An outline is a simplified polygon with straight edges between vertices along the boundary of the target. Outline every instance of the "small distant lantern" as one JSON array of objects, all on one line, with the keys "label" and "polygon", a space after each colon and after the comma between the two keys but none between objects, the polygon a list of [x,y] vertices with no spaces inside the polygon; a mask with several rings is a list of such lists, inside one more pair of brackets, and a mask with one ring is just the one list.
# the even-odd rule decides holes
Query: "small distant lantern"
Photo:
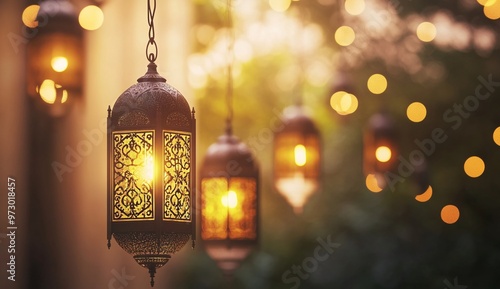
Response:
[{"label": "small distant lantern", "polygon": [[79,24],[73,5],[67,1],[57,1],[41,1],[36,19],[30,25],[31,34],[35,36],[27,43],[27,93],[33,97],[39,106],[51,115],[56,117],[64,115],[71,102],[82,95],[83,75],[83,31]]},{"label": "small distant lantern", "polygon": [[208,254],[225,274],[230,276],[239,265],[258,244],[259,223],[258,219],[259,211],[259,168],[249,148],[231,133],[231,129],[227,129],[226,133],[218,138],[217,142],[209,147],[202,166],[200,174],[201,202],[201,235],[203,246]]},{"label": "small distant lantern", "polygon": [[274,135],[274,183],[277,191],[283,195],[292,206],[296,213],[301,213],[304,205],[312,194],[319,189],[320,163],[320,134],[311,118],[308,117],[303,106],[299,105],[295,105],[284,109],[284,128]]},{"label": "small distant lantern", "polygon": [[377,185],[382,190],[385,186],[384,173],[394,170],[397,163],[397,157],[399,153],[398,149],[397,140],[398,136],[394,121],[387,113],[379,113],[372,116],[369,121],[364,133],[364,170],[365,176],[373,176],[377,181]]}]

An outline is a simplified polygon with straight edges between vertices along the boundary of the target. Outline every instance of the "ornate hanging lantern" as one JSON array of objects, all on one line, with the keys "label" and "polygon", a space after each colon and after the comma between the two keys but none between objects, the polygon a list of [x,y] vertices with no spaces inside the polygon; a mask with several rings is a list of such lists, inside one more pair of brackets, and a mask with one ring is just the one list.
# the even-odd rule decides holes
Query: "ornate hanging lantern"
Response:
[{"label": "ornate hanging lantern", "polygon": [[304,205],[312,194],[319,188],[320,162],[320,134],[311,118],[308,117],[303,106],[299,105],[295,105],[284,109],[284,128],[275,134],[274,139],[274,183],[277,191],[283,195],[293,207],[296,213],[301,213]]},{"label": "ornate hanging lantern", "polygon": [[[232,133],[232,95],[233,91],[232,80],[232,57],[227,68],[227,97],[228,115],[225,133],[217,141],[209,147],[201,168],[200,176],[201,202],[201,237],[203,246],[208,255],[214,260],[225,275],[231,276],[233,272],[248,255],[258,243],[259,224],[258,220],[259,210],[259,170],[258,165],[249,148]],[[228,31],[232,31],[231,1],[227,0],[227,9]],[[228,49],[228,55],[232,56],[234,40],[231,32]]]},{"label": "ornate hanging lantern", "polygon": [[200,174],[201,202],[201,236],[205,250],[210,257],[215,260],[220,268],[225,274],[230,275],[247,256],[258,243],[258,237],[259,225],[258,221],[259,203],[259,171],[258,166],[249,148],[231,133],[230,127],[224,135],[220,136],[217,142],[209,147],[202,166]]},{"label": "ornate hanging lantern", "polygon": [[[194,247],[196,221],[194,213],[195,199],[195,159],[196,133],[194,112],[180,92],[168,84],[157,72],[155,62],[157,55],[157,48],[154,39],[154,30],[153,21],[156,2],[152,9],[148,2],[150,37],[146,50],[147,57],[150,62],[146,74],[120,96],[114,105],[112,110],[108,107],[108,248],[112,236],[125,251],[133,256],[137,263],[149,270],[153,287],[156,269],[166,264],[173,254],[178,251],[192,238]],[[150,47],[156,52],[147,54]]]},{"label": "ornate hanging lantern", "polygon": [[79,24],[73,5],[67,1],[59,1],[47,0],[40,3],[36,21],[29,23],[31,32],[34,37],[29,40],[27,47],[27,91],[35,100],[38,106],[53,116],[62,116],[67,110],[68,105],[77,97],[81,96],[83,79],[83,31]]},{"label": "ornate hanging lantern", "polygon": [[396,156],[398,155],[397,132],[394,122],[390,116],[386,113],[379,113],[372,116],[369,121],[364,133],[364,159],[363,161],[364,173],[367,178],[367,186],[369,180],[373,183],[372,187],[378,188],[380,190],[386,186],[385,181],[384,174],[394,169],[396,164]]}]

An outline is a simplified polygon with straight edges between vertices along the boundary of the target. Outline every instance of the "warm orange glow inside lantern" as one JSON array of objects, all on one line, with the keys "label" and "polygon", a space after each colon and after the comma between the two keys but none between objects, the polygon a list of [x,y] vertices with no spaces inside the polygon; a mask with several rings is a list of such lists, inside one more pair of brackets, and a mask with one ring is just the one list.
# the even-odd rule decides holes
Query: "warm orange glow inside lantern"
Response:
[{"label": "warm orange glow inside lantern", "polygon": [[83,77],[83,32],[78,22],[74,8],[68,1],[44,1],[40,4],[36,19],[30,29],[33,37],[27,44],[27,91],[36,101],[38,106],[53,116],[61,116],[66,113],[71,102],[82,95]]},{"label": "warm orange glow inside lantern", "polygon": [[284,128],[275,134],[274,143],[274,176],[275,186],[278,192],[282,194],[292,206],[296,213],[301,213],[304,205],[312,194],[319,188],[320,160],[320,134],[312,120],[306,114],[303,107],[299,105],[295,105],[287,108],[284,112]]},{"label": "warm orange glow inside lantern", "polygon": [[371,117],[365,130],[364,135],[364,172],[365,176],[376,175],[378,189],[382,189],[385,187],[385,183],[383,175],[387,172],[393,170],[397,162],[398,149],[397,142],[397,131],[394,122],[387,113],[378,113]]},{"label": "warm orange glow inside lantern", "polygon": [[258,166],[249,148],[231,133],[229,128],[226,134],[219,137],[218,141],[209,147],[200,172],[201,204],[201,235],[206,252],[217,264],[225,274],[230,275],[247,256],[258,243],[259,171]]}]

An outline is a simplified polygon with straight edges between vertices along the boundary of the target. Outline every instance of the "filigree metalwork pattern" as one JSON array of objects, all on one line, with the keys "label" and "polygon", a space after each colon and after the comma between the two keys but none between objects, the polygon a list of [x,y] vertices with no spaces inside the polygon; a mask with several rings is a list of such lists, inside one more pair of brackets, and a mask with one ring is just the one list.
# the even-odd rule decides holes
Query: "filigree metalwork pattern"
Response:
[{"label": "filigree metalwork pattern", "polygon": [[150,123],[150,121],[148,117],[143,113],[139,112],[130,112],[120,117],[118,121],[119,126],[131,126],[146,125]]},{"label": "filigree metalwork pattern", "polygon": [[130,220],[150,220],[154,219],[153,198],[153,173],[154,169],[153,154],[153,149],[154,131],[140,131],[138,132],[120,132],[113,133],[113,197],[112,201],[113,205],[113,221]]},{"label": "filigree metalwork pattern", "polygon": [[163,219],[168,220],[187,221],[191,220],[191,134],[178,132],[170,132],[164,131],[164,206]]},{"label": "filigree metalwork pattern", "polygon": [[159,234],[155,232],[128,232],[126,233],[114,233],[113,235],[118,244],[128,253],[134,256],[145,256],[170,255],[179,251],[190,239],[190,234],[174,233],[163,233]]}]

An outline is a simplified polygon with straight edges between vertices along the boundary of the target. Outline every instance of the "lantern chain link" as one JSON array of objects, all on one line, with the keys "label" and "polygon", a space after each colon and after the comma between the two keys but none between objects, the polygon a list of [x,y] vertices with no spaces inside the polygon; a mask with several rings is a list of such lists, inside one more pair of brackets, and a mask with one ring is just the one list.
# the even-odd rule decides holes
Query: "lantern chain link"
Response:
[{"label": "lantern chain link", "polygon": [[[156,7],[156,0],[147,0],[148,5],[147,6],[148,19],[149,31],[149,39],[146,46],[146,55],[147,59],[151,62],[155,62],[157,58],[158,53],[158,49],[157,44],[155,40],[154,15],[155,17]],[[155,49],[151,52],[150,53],[150,49]]]},{"label": "lantern chain link", "polygon": [[232,68],[234,60],[234,41],[235,43],[234,35],[233,26],[232,5],[231,0],[227,0],[227,25],[228,37],[227,54],[229,58],[227,66],[227,85],[226,98],[228,110],[227,123],[227,129],[230,134],[232,131],[233,109],[233,81]]}]

